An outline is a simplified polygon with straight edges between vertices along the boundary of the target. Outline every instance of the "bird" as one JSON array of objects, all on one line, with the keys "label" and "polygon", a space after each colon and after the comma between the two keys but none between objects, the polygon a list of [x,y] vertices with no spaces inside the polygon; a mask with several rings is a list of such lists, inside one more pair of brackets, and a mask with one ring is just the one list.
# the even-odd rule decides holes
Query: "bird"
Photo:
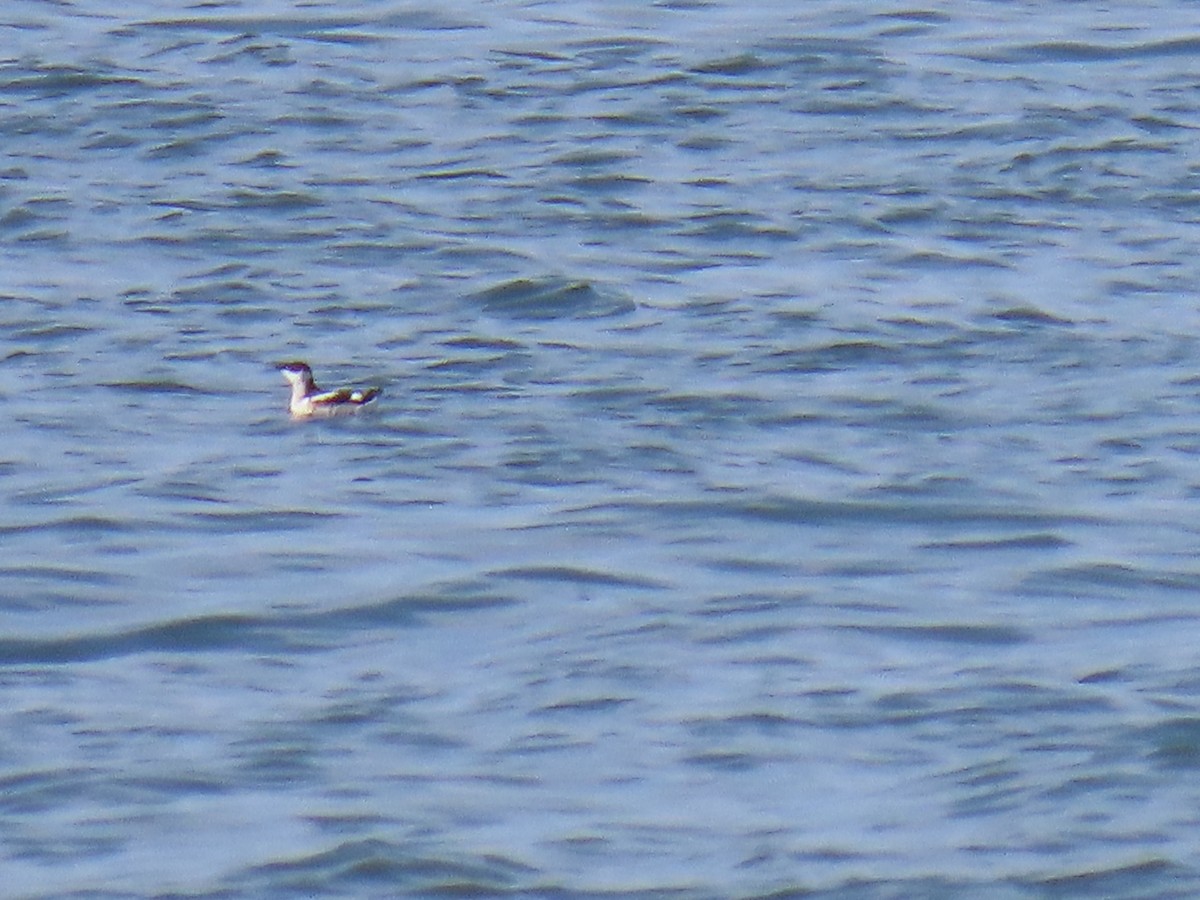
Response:
[{"label": "bird", "polygon": [[345,388],[323,391],[316,385],[309,364],[300,361],[282,363],[278,368],[292,389],[288,409],[293,418],[307,418],[317,416],[328,416],[340,413],[356,411],[374,400],[382,391],[377,387]]}]

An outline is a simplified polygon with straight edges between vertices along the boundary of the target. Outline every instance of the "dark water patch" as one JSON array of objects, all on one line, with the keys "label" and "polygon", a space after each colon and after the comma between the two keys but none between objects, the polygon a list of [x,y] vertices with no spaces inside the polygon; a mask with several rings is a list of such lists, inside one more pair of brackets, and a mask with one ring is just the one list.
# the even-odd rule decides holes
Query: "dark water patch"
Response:
[{"label": "dark water patch", "polygon": [[1032,635],[1024,630],[1013,626],[973,624],[935,624],[930,625],[896,626],[874,625],[846,625],[837,627],[853,631],[920,642],[932,641],[959,644],[990,646],[1005,646],[1025,643],[1032,640]]},{"label": "dark water patch", "polygon": [[[321,728],[331,728],[339,731],[343,728],[394,722],[395,713],[398,708],[426,698],[429,693],[414,692],[390,693],[386,696],[373,696],[353,697],[336,700],[310,716],[305,717],[305,722]],[[409,746],[418,747],[428,751],[444,751],[463,746],[463,742],[432,734],[421,734],[403,738],[403,743]]]},{"label": "dark water patch", "polygon": [[[571,187],[585,194],[599,194],[622,193],[631,188],[638,188],[650,183],[650,179],[634,174],[623,172],[615,172],[603,173],[598,172],[579,175],[573,178],[570,182]],[[611,221],[612,215],[606,215],[604,221]]]},{"label": "dark water patch", "polygon": [[28,205],[18,205],[7,210],[0,218],[0,231],[11,232],[18,232],[33,228],[47,220],[47,218]]},{"label": "dark water patch", "polygon": [[[220,495],[210,483],[185,479],[169,479],[160,483],[140,485],[136,491],[138,495],[150,499],[162,499],[172,501],[182,501],[190,508],[197,503],[225,504],[231,501]],[[272,475],[279,475],[276,470]]]},{"label": "dark water patch", "polygon": [[1137,603],[1149,593],[1159,594],[1163,591],[1190,594],[1200,591],[1200,573],[1148,569],[1140,566],[1107,562],[1080,564],[1034,572],[1022,581],[1021,590],[1038,595],[1086,597],[1107,597]]},{"label": "dark water patch", "polygon": [[567,566],[527,566],[491,571],[488,576],[495,577],[540,582],[562,582],[573,584],[591,586],[606,586],[650,590],[666,589],[667,583],[658,580],[591,569],[586,569]]},{"label": "dark water patch", "polygon": [[230,130],[230,132],[212,133],[188,137],[183,137],[162,141],[147,149],[144,154],[147,159],[153,161],[169,161],[206,156],[214,144],[233,141],[239,136]]},{"label": "dark water patch", "polygon": [[521,252],[483,243],[471,243],[436,246],[432,243],[428,245],[419,242],[404,245],[402,249],[407,253],[434,250],[434,256],[452,263],[471,263],[489,270],[496,268],[509,268],[515,265],[527,264],[527,256]]},{"label": "dark water patch", "polygon": [[212,395],[220,393],[218,392],[169,380],[148,380],[142,381],[107,382],[100,383],[102,387],[136,395],[151,394],[182,395]]},{"label": "dark water patch", "polygon": [[771,322],[778,327],[787,329],[788,333],[813,333],[823,320],[822,314],[819,310],[808,308],[793,308],[771,308],[768,313]]},{"label": "dark water patch", "polygon": [[1024,797],[1018,772],[1006,763],[988,763],[958,773],[959,798],[954,804],[950,816],[956,819],[985,819],[992,816],[1005,816],[1013,814],[1019,807]]},{"label": "dark water patch", "polygon": [[[468,357],[454,357],[443,359],[428,366],[428,372],[435,374],[449,374],[458,378],[469,377],[477,378],[487,374],[497,375],[515,366],[524,367],[529,362],[528,354],[523,350],[519,352],[488,352]],[[424,390],[433,392],[449,390],[469,393],[478,390],[495,390],[497,385],[466,385],[459,383],[452,385],[427,385]]]},{"label": "dark water patch", "polygon": [[595,149],[582,149],[568,152],[550,161],[554,165],[588,170],[616,165],[624,165],[632,163],[637,157],[633,154],[626,151]]},{"label": "dark water patch", "polygon": [[602,713],[619,708],[633,702],[634,698],[626,697],[598,696],[558,701],[538,707],[533,713],[543,715],[561,713],[578,713],[583,714]]},{"label": "dark water patch", "polygon": [[[224,774],[206,774],[202,772],[190,771],[167,775],[139,775],[122,779],[120,785],[124,789],[134,791],[141,795],[152,795],[153,801],[179,802],[180,798],[191,795],[210,796],[228,794],[234,787]],[[178,733],[171,737],[179,737]]]},{"label": "dark water patch", "polygon": [[485,337],[478,335],[471,335],[445,339],[441,344],[442,346],[472,350],[503,351],[507,352],[527,349],[525,344],[518,340],[501,337]]},{"label": "dark water patch", "polygon": [[[705,600],[703,606],[693,614],[702,617],[710,617],[722,619],[730,615],[761,614],[773,615],[784,609],[793,609],[809,601],[808,595],[800,594],[779,595],[767,593],[740,593],[731,595],[720,596]],[[737,572],[764,572],[772,574],[795,572],[795,567],[770,563],[758,564],[756,560],[752,566],[735,566],[729,570]],[[718,565],[713,568],[725,569]]]},{"label": "dark water patch", "polygon": [[28,328],[18,328],[12,334],[13,339],[40,344],[53,344],[63,341],[72,341],[79,337],[93,333],[93,329],[87,326],[75,325],[67,323],[58,323],[49,325],[41,325]]},{"label": "dark water patch", "polygon": [[143,84],[140,79],[125,73],[120,74],[63,65],[42,65],[24,63],[0,65],[0,93],[31,94],[46,99],[57,98],[114,86],[135,86]]},{"label": "dark water patch", "polygon": [[729,427],[755,417],[771,406],[764,398],[741,394],[722,394],[710,392],[670,393],[647,397],[644,401],[644,408],[657,410],[670,420],[683,419],[692,424],[723,424]]},{"label": "dark water patch", "polygon": [[1081,798],[1094,797],[1113,792],[1136,792],[1141,782],[1139,778],[1126,774],[1106,774],[1086,775],[1067,779],[1059,785],[1051,788],[1046,793],[1047,797],[1057,802],[1077,801]]},{"label": "dark water patch", "polygon": [[[44,564],[42,565],[26,565],[0,566],[0,578],[25,579],[31,578],[66,584],[81,584],[93,586],[112,586],[127,582],[129,577],[99,570]],[[0,605],[6,606],[8,602],[0,601]]]},{"label": "dark water patch", "polygon": [[160,114],[149,122],[149,128],[154,131],[178,132],[196,129],[207,130],[228,120],[226,115],[204,103],[197,102],[172,106],[165,105],[154,106],[154,110]]},{"label": "dark water patch", "polygon": [[1194,869],[1163,858],[1151,858],[1128,865],[1087,870],[1076,869],[1070,873],[1035,879],[1014,879],[1013,883],[1035,892],[1034,896],[1050,898],[1073,898],[1088,900],[1101,897],[1122,898],[1141,898],[1159,900],[1187,900],[1193,896],[1196,876]]},{"label": "dark water patch", "polygon": [[738,76],[776,68],[776,63],[765,61],[753,53],[744,53],[736,55],[717,59],[701,63],[693,67],[689,71],[700,74],[708,74]]},{"label": "dark water patch", "polygon": [[[269,67],[291,66],[295,64],[288,45],[284,43],[267,43],[255,41],[223,51],[202,60],[204,64],[218,66],[248,59],[258,64]],[[223,46],[233,43],[240,43],[240,40],[223,42]]]},{"label": "dark water patch", "polygon": [[6,774],[0,777],[0,809],[9,815],[25,815],[46,813],[92,790],[106,778],[105,774],[97,769],[78,767],[67,767],[58,769],[44,769]]},{"label": "dark water patch", "polygon": [[874,707],[889,721],[911,721],[937,717],[937,708],[929,695],[908,691],[883,694],[875,700]]},{"label": "dark water patch", "polygon": [[659,38],[649,38],[626,34],[622,34],[568,42],[566,46],[588,65],[589,70],[604,70],[634,66],[643,62],[648,56],[670,42]]},{"label": "dark water patch", "polygon": [[689,731],[701,739],[715,739],[726,738],[746,732],[771,736],[789,734],[807,725],[804,721],[787,715],[775,712],[757,711],[724,716],[713,716],[696,719],[685,723]]},{"label": "dark water patch", "polygon": [[[995,678],[991,666],[982,666],[977,669],[966,669],[961,674],[965,677],[980,677],[987,680],[978,695],[979,703],[975,708],[977,714],[993,716],[1017,712],[1025,715],[1052,714],[1056,716],[1071,714],[1112,714],[1115,704],[1105,695],[1093,692],[1080,693],[1070,690],[1070,682],[1054,682],[1050,686],[1021,679]],[[957,708],[946,707],[952,714]],[[1046,747],[1054,742],[1046,741]],[[964,709],[968,704],[960,704]]]},{"label": "dark water patch", "polygon": [[897,364],[904,359],[904,349],[892,343],[870,340],[839,340],[809,348],[780,350],[767,353],[761,366],[765,372],[791,372],[801,374],[812,374],[835,371],[867,365],[882,365]]},{"label": "dark water patch", "polygon": [[1072,542],[1053,533],[1040,532],[1019,535],[999,537],[967,538],[928,542],[921,545],[922,549],[959,551],[966,550],[974,551],[1039,550],[1055,550],[1070,546]]},{"label": "dark water patch", "polygon": [[173,215],[175,211],[194,212],[210,212],[220,209],[220,205],[212,201],[193,198],[179,197],[158,198],[148,202],[151,207],[161,207],[174,211],[167,215]]},{"label": "dark water patch", "polygon": [[461,167],[422,172],[414,176],[415,180],[447,181],[470,180],[507,180],[508,176],[501,172],[492,170],[474,167]]},{"label": "dark water patch", "polygon": [[22,233],[15,238],[16,241],[23,243],[50,245],[56,244],[67,245],[70,239],[70,233],[64,230],[52,229],[42,229]]},{"label": "dark water patch", "polygon": [[171,19],[163,19],[140,21],[115,30],[115,34],[126,37],[134,36],[139,30],[182,31],[205,31],[225,33],[236,37],[267,34],[296,36],[315,31],[326,31],[336,28],[363,27],[367,21],[359,17],[350,18],[326,17],[322,18],[230,16],[213,15]]},{"label": "dark water patch", "polygon": [[917,199],[893,202],[874,217],[887,233],[905,227],[941,221],[946,211],[944,205],[938,202],[929,200],[923,197]]},{"label": "dark water patch", "polygon": [[[523,50],[499,50],[496,57],[504,59],[507,63],[512,62],[516,65],[504,65],[506,69],[512,68],[524,71],[541,68],[543,64],[552,64],[556,69],[561,64],[567,63],[571,58],[567,55],[546,50],[537,50],[525,49]],[[533,65],[524,65],[528,63]]]},{"label": "dark water patch", "polygon": [[1193,126],[1172,116],[1166,115],[1166,110],[1158,110],[1155,114],[1135,115],[1130,118],[1130,122],[1150,134],[1170,134],[1181,131],[1190,131]]},{"label": "dark water patch", "polygon": [[[50,521],[17,525],[0,525],[0,536],[36,533],[51,533],[61,535],[64,541],[83,538],[141,532],[149,524],[124,517],[118,519],[92,515],[76,515]],[[41,492],[36,492],[16,500],[32,505],[41,505],[47,501],[46,497],[41,496]]]},{"label": "dark water patch", "polygon": [[847,578],[856,580],[869,579],[891,579],[913,571],[912,564],[906,560],[859,559],[848,562],[837,563],[824,567],[820,570],[823,575],[843,579]]},{"label": "dark water patch", "polygon": [[517,755],[524,757],[528,754],[549,754],[578,747],[582,743],[579,738],[560,729],[551,730],[547,729],[541,729],[531,733],[522,735],[509,742],[503,749],[501,753]]},{"label": "dark water patch", "polygon": [[1105,293],[1111,296],[1140,297],[1166,295],[1177,293],[1177,288],[1171,284],[1138,280],[1123,277],[1108,280],[1104,285]]},{"label": "dark water patch", "polygon": [[[325,243],[322,249],[322,258],[324,262],[350,268],[361,266],[368,267],[383,266],[397,263],[414,252],[421,253],[434,249],[434,244],[416,243],[397,243],[386,240],[339,240]],[[321,240],[315,236],[313,240]]]},{"label": "dark water patch", "polygon": [[250,16],[200,15],[184,18],[169,18],[139,21],[113,30],[113,34],[124,37],[137,37],[141,31],[216,32],[238,37],[248,35],[267,35],[310,38],[325,41],[332,35],[347,32],[384,33],[394,30],[435,31],[458,31],[482,28],[478,23],[452,18],[434,10],[415,8],[378,16],[345,15],[309,16]]},{"label": "dark water patch", "polygon": [[723,620],[717,620],[714,624],[721,626],[712,633],[698,635],[695,640],[698,645],[715,645],[724,646],[765,644],[772,642],[779,638],[792,634],[796,629],[790,625],[764,625],[745,627],[740,627]]},{"label": "dark water patch", "polygon": [[1133,678],[1132,674],[1123,669],[1102,669],[1085,675],[1077,679],[1079,684],[1093,684],[1124,683],[1131,682]]},{"label": "dark water patch", "polygon": [[211,615],[152,624],[125,631],[42,638],[0,638],[0,666],[59,665],[146,654],[192,654],[214,652],[251,653],[301,653],[321,648],[337,635],[382,627],[411,627],[420,623],[420,614],[460,612],[491,609],[513,603],[509,598],[451,584],[439,592],[406,596],[377,603],[330,610],[282,612],[256,615],[246,614]]},{"label": "dark water patch", "polygon": [[686,755],[679,761],[686,765],[727,773],[742,773],[752,771],[769,762],[767,759],[751,752],[735,750],[714,749]]},{"label": "dark water patch", "polygon": [[323,201],[316,195],[309,192],[286,190],[273,190],[265,189],[259,190],[239,189],[230,193],[229,200],[232,209],[259,209],[274,212],[309,209],[323,205]]},{"label": "dark water patch", "polygon": [[140,144],[140,139],[130,135],[121,133],[101,132],[81,145],[86,150],[125,150]]},{"label": "dark water patch", "polygon": [[262,619],[248,616],[213,616],[149,626],[125,632],[100,635],[96,634],[57,638],[0,638],[0,665],[63,664],[100,660],[140,653],[181,652],[189,653],[229,649],[264,651],[283,649],[283,645],[264,632]]},{"label": "dark water patch", "polygon": [[312,733],[297,734],[291,729],[281,729],[282,733],[274,733],[249,737],[232,744],[229,749],[230,756],[235,765],[237,779],[246,787],[257,789],[282,787],[311,782],[318,778],[321,769],[318,742]]},{"label": "dark water patch", "polygon": [[1176,39],[1129,44],[1101,44],[1078,41],[1051,41],[1013,46],[988,53],[969,56],[978,61],[1008,64],[1051,63],[1085,64],[1130,60],[1165,58],[1177,56],[1193,57],[1200,53],[1200,37],[1184,37]]},{"label": "dark water patch", "polygon": [[[892,428],[897,431],[905,430],[926,433],[946,433],[958,431],[968,424],[949,406],[887,402],[881,403],[873,401],[867,404],[847,403],[847,407],[864,405],[871,410],[871,422],[879,426]],[[908,485],[908,492],[915,494],[949,494],[948,488],[973,486],[967,478],[926,478],[920,486]],[[885,485],[880,490],[899,492],[897,486]]]},{"label": "dark water patch", "polygon": [[929,9],[911,8],[901,10],[881,12],[874,14],[874,18],[883,22],[894,21],[906,23],[932,24],[944,24],[953,21],[951,16],[941,11]]},{"label": "dark water patch", "polygon": [[1181,717],[1165,721],[1144,730],[1140,736],[1149,749],[1149,755],[1160,765],[1171,770],[1184,769],[1200,769],[1200,718]]},{"label": "dark water patch", "polygon": [[279,150],[272,149],[258,151],[243,159],[238,160],[233,164],[270,170],[279,169],[287,169],[294,168],[295,164],[291,162],[288,156]]},{"label": "dark water patch", "polygon": [[321,834],[346,838],[365,835],[387,825],[389,817],[380,813],[313,813],[304,817],[304,821],[315,827]]},{"label": "dark water patch", "polygon": [[257,308],[266,305],[272,299],[266,291],[249,281],[217,278],[189,287],[178,288],[171,295],[172,304],[200,305],[206,308],[213,305],[221,306],[251,303]]},{"label": "dark water patch", "polygon": [[[949,252],[926,250],[900,255],[894,264],[898,267],[920,269],[927,268],[939,271],[964,267],[989,267],[999,269],[1012,269],[1011,263],[999,256],[965,256]],[[954,235],[962,240],[970,239],[967,234]]]},{"label": "dark water patch", "polygon": [[520,320],[585,319],[615,316],[632,312],[636,307],[632,301],[616,293],[600,289],[587,282],[548,278],[537,280],[521,279],[504,283],[473,295],[469,299],[480,306],[485,312]]},{"label": "dark water patch", "polygon": [[734,142],[729,139],[712,135],[695,135],[677,142],[677,146],[683,149],[701,152],[710,152],[725,148]]},{"label": "dark water patch", "polygon": [[455,854],[431,855],[427,840],[407,846],[378,839],[368,839],[342,843],[331,849],[309,856],[268,863],[236,876],[232,883],[236,889],[268,893],[284,891],[316,896],[368,890],[385,890],[389,895],[481,897],[508,895],[524,880],[536,875],[536,870],[508,858],[488,855],[468,859]]},{"label": "dark water patch", "polygon": [[744,519],[756,521],[822,526],[838,523],[858,523],[883,527],[900,524],[928,526],[993,526],[1036,527],[1090,523],[1090,518],[1049,513],[1031,509],[970,504],[914,503],[887,503],[856,500],[840,501],[775,497],[750,497],[732,493],[722,501],[700,500],[675,501],[671,500],[602,504],[587,508],[594,511],[624,510],[684,519]]},{"label": "dark water patch", "polygon": [[516,446],[506,454],[500,464],[505,480],[520,484],[562,488],[600,483],[603,479],[598,471],[615,463],[615,457],[602,458],[581,449],[574,450],[541,444],[540,437],[516,442]]},{"label": "dark water patch", "polygon": [[419,623],[421,614],[440,614],[488,610],[514,605],[518,602],[507,595],[496,592],[474,582],[446,584],[426,593],[408,594],[378,602],[337,609],[294,615],[287,620],[287,624],[305,628],[331,629],[337,631],[385,626],[407,626]]},{"label": "dark water patch", "polygon": [[1100,450],[1104,451],[1106,456],[1115,455],[1115,456],[1132,455],[1141,457],[1145,448],[1142,442],[1133,438],[1121,437],[1103,438],[1096,442],[1096,447]]},{"label": "dark water patch", "polygon": [[330,511],[306,510],[242,510],[225,512],[195,512],[185,517],[186,528],[207,533],[228,534],[263,533],[306,530],[321,522],[341,518],[341,513]]},{"label": "dark water patch", "polygon": [[358,124],[353,118],[326,111],[316,112],[293,113],[282,115],[272,120],[272,125],[279,127],[293,127],[330,132],[334,132],[340,134],[352,131]]},{"label": "dark water patch", "polygon": [[753,239],[794,240],[796,235],[792,229],[771,223],[763,216],[747,211],[736,211],[723,210],[703,213],[688,217],[685,221],[688,226],[682,233],[685,237],[703,240],[712,240],[723,241],[747,238]]}]

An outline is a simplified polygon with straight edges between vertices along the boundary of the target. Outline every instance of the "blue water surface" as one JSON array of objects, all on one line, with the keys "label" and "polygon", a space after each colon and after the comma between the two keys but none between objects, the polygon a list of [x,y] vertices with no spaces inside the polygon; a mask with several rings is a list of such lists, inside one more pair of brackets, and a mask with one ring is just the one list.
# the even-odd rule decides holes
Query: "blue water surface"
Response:
[{"label": "blue water surface", "polygon": [[[1200,9],[1192,4],[762,2],[224,2],[192,4],[11,0],[0,14],[0,514],[0,877],[11,897],[535,896],[548,897],[1193,897],[1200,893],[1200,572],[1198,544],[1200,190]],[[308,359],[322,382],[382,384],[377,408],[343,420],[290,422],[278,361]]]}]

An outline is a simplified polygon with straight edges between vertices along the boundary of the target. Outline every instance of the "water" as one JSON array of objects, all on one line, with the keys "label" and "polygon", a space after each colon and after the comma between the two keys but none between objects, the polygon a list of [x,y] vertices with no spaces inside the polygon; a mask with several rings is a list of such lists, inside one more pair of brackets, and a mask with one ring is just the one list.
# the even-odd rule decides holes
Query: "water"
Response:
[{"label": "water", "polygon": [[[8,424],[0,454],[0,864],[6,896],[478,896],[1189,897],[1198,893],[1200,723],[1195,502],[1200,482],[1196,215],[1199,13],[1192,5],[737,3],[222,3],[193,6],[14,1],[0,21],[0,398]],[[307,358],[322,381],[383,383],[379,408],[355,419],[291,424],[275,362]]]}]

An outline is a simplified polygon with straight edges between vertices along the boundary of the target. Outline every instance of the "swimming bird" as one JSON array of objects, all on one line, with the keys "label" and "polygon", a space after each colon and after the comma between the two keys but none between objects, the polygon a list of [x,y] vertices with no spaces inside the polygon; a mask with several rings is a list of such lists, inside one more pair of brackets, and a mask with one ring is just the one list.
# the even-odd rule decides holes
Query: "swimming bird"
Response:
[{"label": "swimming bird", "polygon": [[306,363],[299,361],[283,363],[279,369],[291,387],[291,395],[288,408],[292,418],[304,418],[316,416],[327,416],[359,409],[374,400],[381,392],[379,387],[351,388],[347,387],[323,392],[315,383],[311,369]]}]

